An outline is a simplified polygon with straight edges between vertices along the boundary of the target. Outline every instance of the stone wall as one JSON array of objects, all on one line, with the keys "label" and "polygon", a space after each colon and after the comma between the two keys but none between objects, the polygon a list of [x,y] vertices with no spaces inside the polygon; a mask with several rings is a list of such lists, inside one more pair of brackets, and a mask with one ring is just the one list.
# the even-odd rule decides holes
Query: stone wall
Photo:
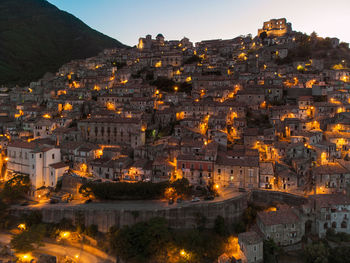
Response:
[{"label": "stone wall", "polygon": [[201,218],[206,218],[206,227],[213,227],[215,220],[218,216],[224,217],[226,222],[233,223],[238,221],[246,208],[249,201],[252,202],[269,205],[277,202],[295,206],[299,206],[305,203],[307,199],[303,197],[282,192],[259,190],[255,190],[249,193],[243,193],[238,196],[221,201],[215,202],[205,202],[185,204],[167,208],[161,207],[157,209],[108,209],[99,208],[97,204],[93,208],[82,205],[64,207],[64,205],[60,206],[46,206],[41,208],[29,207],[19,207],[11,210],[11,213],[18,216],[24,213],[28,213],[32,210],[41,210],[44,222],[53,223],[57,223],[64,218],[71,219],[73,223],[82,222],[87,226],[94,224],[98,226],[99,231],[106,232],[113,226],[120,228],[126,225],[130,225],[157,217],[163,217],[167,219],[171,228],[191,228],[196,227]]},{"label": "stone wall", "polygon": [[169,222],[169,226],[173,228],[191,228],[196,227],[201,218],[205,218],[206,227],[213,227],[215,219],[220,215],[225,218],[226,222],[237,222],[245,209],[246,209],[250,193],[245,193],[233,198],[218,202],[204,202],[170,208],[162,208],[154,210],[149,210],[141,209],[137,210],[119,209],[114,209],[87,208],[83,206],[69,207],[56,206],[40,208],[30,207],[23,207],[11,210],[11,213],[18,216],[24,213],[28,213],[33,210],[41,210],[44,222],[53,223],[57,223],[64,218],[71,219],[74,223],[78,222],[84,222],[86,226],[94,224],[98,226],[99,231],[106,232],[113,226],[122,227],[126,225],[130,225],[156,217],[165,217]]},{"label": "stone wall", "polygon": [[302,196],[292,194],[284,192],[273,191],[259,190],[254,190],[251,195],[250,200],[251,202],[263,204],[268,205],[270,205],[274,203],[281,203],[286,204],[292,206],[300,206],[306,203],[307,202],[307,198]]}]

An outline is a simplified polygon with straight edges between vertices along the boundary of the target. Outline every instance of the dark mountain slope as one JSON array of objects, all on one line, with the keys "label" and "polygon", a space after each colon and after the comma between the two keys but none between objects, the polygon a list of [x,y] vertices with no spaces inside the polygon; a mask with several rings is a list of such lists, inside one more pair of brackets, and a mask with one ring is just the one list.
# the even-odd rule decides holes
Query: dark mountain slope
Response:
[{"label": "dark mountain slope", "polygon": [[0,0],[0,84],[19,84],[21,85],[26,84],[43,76],[47,71],[54,72],[62,65],[73,59],[90,57],[96,55],[105,48],[121,47],[125,46],[116,40],[94,30],[72,15],[66,12],[60,10],[53,5],[44,0]]}]

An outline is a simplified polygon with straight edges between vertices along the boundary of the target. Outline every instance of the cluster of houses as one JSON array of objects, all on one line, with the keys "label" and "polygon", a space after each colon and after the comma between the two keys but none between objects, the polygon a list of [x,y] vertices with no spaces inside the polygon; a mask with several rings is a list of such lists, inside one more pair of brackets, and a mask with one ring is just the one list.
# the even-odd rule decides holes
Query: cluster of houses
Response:
[{"label": "cluster of houses", "polygon": [[[345,192],[350,181],[350,72],[344,59],[332,65],[325,58],[285,62],[300,44],[299,35],[285,19],[274,19],[265,23],[256,36],[241,36],[226,40],[219,39],[202,41],[194,44],[188,39],[167,40],[159,33],[154,40],[150,35],[140,38],[137,45],[131,48],[106,50],[94,57],[64,64],[55,74],[48,73],[41,79],[25,87],[0,88],[0,144],[2,151],[1,165],[8,168],[1,176],[7,178],[17,174],[29,174],[34,188],[54,187],[61,176],[69,171],[81,176],[111,181],[135,182],[140,181],[160,182],[185,177],[195,187],[204,187],[213,181],[222,189],[264,189],[298,193],[326,194],[330,197]],[[273,238],[282,244],[296,243],[301,237],[303,229],[298,224],[298,215],[292,211],[280,210],[258,216],[258,225],[264,235]],[[314,200],[320,214],[317,225],[320,234],[326,227],[333,227],[332,214],[328,210],[338,210],[336,201],[329,207],[322,207],[325,203],[321,197]],[[328,39],[330,52],[347,47],[336,38]],[[242,239],[242,247],[250,249],[248,244],[256,241],[253,234],[246,234]],[[279,222],[272,220],[270,213],[279,213]],[[337,218],[335,228],[341,230],[344,224]]]}]

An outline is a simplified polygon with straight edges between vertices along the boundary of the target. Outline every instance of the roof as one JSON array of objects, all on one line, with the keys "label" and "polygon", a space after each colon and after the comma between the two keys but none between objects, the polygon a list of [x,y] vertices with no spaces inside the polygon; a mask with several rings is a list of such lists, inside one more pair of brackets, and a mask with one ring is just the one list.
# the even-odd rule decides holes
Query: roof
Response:
[{"label": "roof", "polygon": [[8,144],[8,147],[20,148],[29,149],[34,149],[36,148],[36,144],[31,142],[17,141],[13,141]]},{"label": "roof", "polygon": [[260,174],[265,175],[274,175],[274,171],[272,162],[260,162],[259,164],[259,168]]},{"label": "roof", "polygon": [[243,156],[240,158],[231,158],[224,153],[223,152],[219,152],[217,156],[216,164],[219,165],[231,166],[254,167],[259,167],[259,157],[251,156]]},{"label": "roof", "polygon": [[329,163],[327,164],[318,166],[318,167],[313,168],[313,173],[316,174],[346,174],[350,173],[350,171],[345,168],[338,163]]},{"label": "roof", "polygon": [[63,162],[59,162],[59,163],[50,164],[49,166],[55,169],[61,169],[59,168],[69,167],[69,165]]},{"label": "roof", "polygon": [[290,224],[297,223],[299,222],[299,218],[297,214],[290,208],[286,208],[288,209],[284,209],[273,211],[269,211],[258,212],[258,217],[262,222],[265,226],[277,225],[282,224]]},{"label": "roof", "polygon": [[327,207],[331,207],[335,205],[348,205],[350,204],[350,200],[348,196],[343,194],[323,194],[319,195],[313,195],[309,197],[311,199],[316,201],[316,203],[317,207],[322,208]]},{"label": "roof", "polygon": [[254,231],[249,231],[251,232],[244,232],[239,234],[238,237],[239,241],[240,241],[246,244],[253,245],[251,244],[256,244],[262,242],[262,238]]}]

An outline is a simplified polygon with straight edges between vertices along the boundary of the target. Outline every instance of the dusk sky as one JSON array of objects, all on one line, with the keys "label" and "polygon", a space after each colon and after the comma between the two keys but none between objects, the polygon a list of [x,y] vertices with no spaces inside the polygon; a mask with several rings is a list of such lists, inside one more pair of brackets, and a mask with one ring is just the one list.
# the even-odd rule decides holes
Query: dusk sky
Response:
[{"label": "dusk sky", "polygon": [[293,30],[304,32],[309,34],[314,30],[321,36],[338,37],[341,41],[350,42],[350,34],[347,28],[349,22],[350,0],[344,0],[232,0],[178,0],[174,1],[166,0],[49,0],[53,5],[74,15],[91,27],[124,43],[132,46],[137,44],[138,38],[147,34],[154,36],[161,32],[167,39],[180,39],[186,35],[193,43],[201,40],[221,38],[225,40],[243,34],[251,33],[255,37],[258,28],[262,27],[263,22],[273,18],[285,17],[293,26]]}]

